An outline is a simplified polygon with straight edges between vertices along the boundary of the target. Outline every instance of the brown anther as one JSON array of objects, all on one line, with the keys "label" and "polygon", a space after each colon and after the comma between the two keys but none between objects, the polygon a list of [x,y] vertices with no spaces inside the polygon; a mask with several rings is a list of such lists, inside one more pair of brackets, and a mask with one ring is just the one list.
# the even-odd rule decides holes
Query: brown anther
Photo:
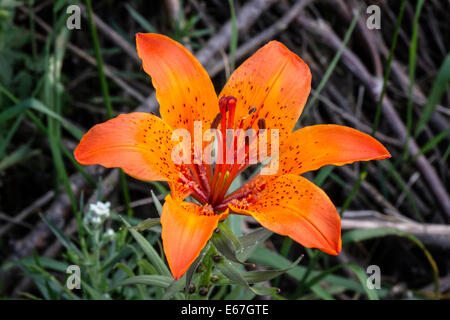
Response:
[{"label": "brown anther", "polygon": [[219,99],[219,108],[221,113],[223,113],[227,111],[228,111],[228,96],[224,96]]},{"label": "brown anther", "polygon": [[256,107],[254,107],[251,109],[250,110],[248,113],[249,115],[256,111]]},{"label": "brown anther", "polygon": [[221,113],[228,112],[230,108],[233,109],[235,108],[237,100],[235,97],[231,96],[224,96],[219,99],[219,105],[220,111]]},{"label": "brown anther", "polygon": [[266,123],[264,118],[260,118],[258,121],[258,125],[259,129],[266,129]]},{"label": "brown anther", "polygon": [[223,116],[222,113],[218,113],[214,119],[211,124],[211,129],[217,129],[218,125],[219,125],[221,120]]}]

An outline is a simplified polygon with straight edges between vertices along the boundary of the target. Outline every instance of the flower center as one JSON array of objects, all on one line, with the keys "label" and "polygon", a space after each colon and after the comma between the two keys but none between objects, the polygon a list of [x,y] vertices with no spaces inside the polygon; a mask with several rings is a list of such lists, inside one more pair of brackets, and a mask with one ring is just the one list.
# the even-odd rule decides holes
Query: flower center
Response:
[{"label": "flower center", "polygon": [[[189,164],[188,166],[193,181],[189,184],[194,198],[204,205],[209,204],[219,211],[225,210],[227,201],[226,196],[227,192],[233,181],[238,175],[252,164],[256,164],[257,162],[255,155],[257,148],[258,137],[266,128],[266,122],[264,118],[257,118],[255,112],[257,108],[252,108],[248,113],[252,116],[248,127],[244,131],[243,127],[249,117],[244,117],[235,123],[235,115],[237,100],[234,96],[225,96],[220,98],[219,103],[219,109],[220,111],[211,123],[211,129],[216,129],[215,139],[217,140],[216,161],[214,166],[204,162],[200,164]],[[256,119],[259,130],[251,129]]]}]

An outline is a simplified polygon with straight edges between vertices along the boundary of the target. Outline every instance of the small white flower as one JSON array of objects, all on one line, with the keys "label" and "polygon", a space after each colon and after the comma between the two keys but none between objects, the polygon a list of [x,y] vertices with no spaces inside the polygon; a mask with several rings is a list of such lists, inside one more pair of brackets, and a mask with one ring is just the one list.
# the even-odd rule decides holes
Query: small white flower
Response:
[{"label": "small white flower", "polygon": [[108,218],[110,214],[110,202],[102,203],[104,202],[99,201],[95,204],[90,204],[89,211],[98,216],[102,216],[103,217]]},{"label": "small white flower", "polygon": [[89,209],[84,218],[84,222],[85,224],[89,224],[96,228],[100,227],[105,220],[110,216],[110,202],[105,202],[98,201],[97,203],[89,205]]},{"label": "small white flower", "polygon": [[109,237],[113,237],[115,234],[114,229],[113,231],[110,227],[105,233],[105,236]]}]

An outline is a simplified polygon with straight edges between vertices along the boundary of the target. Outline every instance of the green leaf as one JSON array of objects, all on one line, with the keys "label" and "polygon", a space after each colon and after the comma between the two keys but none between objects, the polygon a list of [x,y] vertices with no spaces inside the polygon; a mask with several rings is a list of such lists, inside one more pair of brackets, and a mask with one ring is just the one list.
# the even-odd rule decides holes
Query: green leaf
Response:
[{"label": "green leaf", "polygon": [[345,265],[340,264],[332,267],[320,273],[316,276],[314,277],[310,280],[306,282],[304,286],[306,287],[310,287],[321,281],[327,276],[333,273],[344,266]]},{"label": "green leaf", "polygon": [[139,284],[151,286],[155,286],[164,288],[168,288],[171,284],[173,280],[171,277],[160,275],[137,275],[139,276],[130,277],[121,281],[113,287],[110,291],[120,286],[129,285],[139,285]]},{"label": "green leaf", "polygon": [[129,13],[142,28],[147,32],[153,33],[157,33],[157,30],[140,14],[132,7],[128,4],[125,4],[125,7]]},{"label": "green leaf", "polygon": [[5,156],[0,162],[0,171],[3,171],[10,167],[15,165],[25,160],[26,159],[38,154],[39,154],[39,150],[30,150],[29,144],[28,146],[24,144],[19,147],[11,153]]},{"label": "green leaf", "polygon": [[243,249],[251,247],[256,245],[261,244],[266,240],[272,235],[272,232],[269,230],[261,227],[247,234],[240,237],[239,240]]},{"label": "green leaf", "polygon": [[239,238],[240,243],[242,248],[238,255],[242,261],[246,261],[253,252],[257,246],[257,245],[261,244],[270,237],[273,233],[269,230],[264,228],[259,228],[254,231],[250,233],[240,237]]},{"label": "green leaf", "polygon": [[143,269],[145,273],[152,275],[158,274],[155,268],[145,259],[142,259],[138,261],[138,266],[142,268]]},{"label": "green leaf", "polygon": [[68,249],[73,251],[79,258],[83,257],[83,255],[76,245],[66,236],[60,228],[59,228],[45,216],[41,214],[39,214],[41,218],[44,222],[50,229],[58,239],[61,243],[62,245]]},{"label": "green leaf", "polygon": [[237,49],[238,39],[238,35],[236,18],[234,4],[234,0],[228,0],[229,6],[230,7],[231,19],[232,29],[230,43],[230,66],[231,72],[234,70],[235,66],[235,54]]},{"label": "green leaf", "polygon": [[[280,255],[264,247],[257,246],[250,259],[255,263],[264,265],[275,268],[287,268],[292,262]],[[332,274],[322,279],[326,282],[345,287],[350,290],[362,293],[365,292],[361,285],[356,281]],[[296,266],[288,271],[287,274],[297,280],[302,280],[308,268],[301,266]],[[323,288],[316,284],[310,288],[310,289],[325,300],[331,297],[323,295]],[[309,273],[313,277],[317,276],[320,272],[313,270]]]},{"label": "green leaf", "polygon": [[89,293],[89,294],[93,300],[105,300],[105,296],[104,295],[93,288],[87,283],[83,280],[81,280],[81,287]]},{"label": "green leaf", "polygon": [[[224,223],[220,223],[218,227],[220,231],[214,233],[211,239],[214,245],[220,253],[230,260],[237,263],[242,264],[251,265],[246,263],[239,260],[236,253],[236,249],[233,241],[230,236],[231,232]],[[235,241],[239,241],[236,237]],[[227,230],[223,232],[222,230]],[[239,242],[239,247],[241,246]]]},{"label": "green leaf", "polygon": [[30,99],[25,101],[29,107],[35,110],[47,115],[56,120],[64,127],[65,127],[72,136],[78,140],[80,140],[83,135],[83,132],[75,126],[55,112],[50,109],[45,105],[41,102],[33,98]]},{"label": "green leaf", "polygon": [[22,113],[24,110],[28,108],[29,102],[28,100],[19,103],[12,107],[9,107],[5,110],[0,113],[0,124],[7,121],[12,118],[14,118],[18,115]]},{"label": "green leaf", "polygon": [[127,259],[129,255],[133,254],[133,249],[129,246],[123,248],[118,252],[117,252],[113,255],[104,261],[103,262],[101,266],[100,270],[106,272],[111,268],[115,266],[116,263],[124,259]]},{"label": "green leaf", "polygon": [[118,263],[113,267],[115,268],[119,268],[125,272],[129,277],[131,277],[135,276],[134,272],[126,265],[122,263]]},{"label": "green leaf", "polygon": [[148,218],[139,223],[137,226],[133,227],[131,227],[138,231],[141,231],[149,229],[160,224],[160,219],[158,218]]},{"label": "green leaf", "polygon": [[[130,277],[135,277],[135,273],[133,272],[131,268],[130,268],[126,265],[122,263],[118,263],[114,266],[119,268],[122,270]],[[141,299],[145,299],[147,298],[147,294],[144,287],[143,286],[138,284],[137,287],[139,294],[139,295]]]},{"label": "green leaf", "polygon": [[[155,267],[160,275],[169,276],[172,276],[169,270],[161,258],[153,247],[140,233],[133,229],[130,229],[130,231],[135,240],[136,240],[147,256],[149,260]],[[120,217],[127,227],[131,227],[129,223],[121,216]]]},{"label": "green leaf", "polygon": [[321,186],[325,181],[327,177],[331,174],[335,167],[336,166],[331,165],[327,165],[329,166],[322,167],[318,172],[314,180],[314,182],[317,186]]},{"label": "green leaf", "polygon": [[185,286],[186,282],[186,273],[184,276],[179,279],[175,280],[172,281],[172,282],[166,290],[164,294],[162,299],[165,300],[167,300],[171,298],[176,294],[183,290]]},{"label": "green leaf", "polygon": [[8,129],[8,133],[6,137],[0,142],[0,159],[2,159],[5,152],[11,140],[22,121],[24,117],[24,116],[22,113],[16,120],[11,128]]},{"label": "green leaf", "polygon": [[6,270],[16,265],[21,265],[19,264],[28,265],[35,263],[35,260],[38,260],[39,265],[46,269],[52,269],[52,270],[65,273],[67,268],[69,265],[69,263],[59,261],[44,257],[36,256],[32,257],[24,257],[19,259],[6,262],[1,266],[1,269]]},{"label": "green leaf", "polygon": [[241,250],[242,248],[239,238],[234,234],[229,226],[226,221],[219,223],[218,227],[221,233],[231,241],[236,250]]},{"label": "green leaf", "polygon": [[163,207],[162,206],[161,202],[159,200],[154,193],[153,190],[149,190],[151,191],[151,195],[155,206],[158,212],[159,216],[161,216]]},{"label": "green leaf", "polygon": [[258,287],[250,286],[243,276],[230,261],[224,260],[223,262],[216,265],[216,267],[220,270],[223,275],[232,281],[241,286],[249,289],[253,292],[258,295],[267,295],[271,296],[279,292],[277,288],[262,288]]},{"label": "green leaf", "polygon": [[367,287],[367,275],[364,269],[363,269],[359,266],[352,264],[347,264],[347,267],[351,269],[355,274],[359,280],[366,293],[370,300],[379,300],[378,294],[376,289],[371,289]]},{"label": "green leaf", "polygon": [[287,272],[299,264],[303,257],[303,255],[301,255],[298,259],[289,266],[287,268],[274,270],[256,271],[252,271],[244,272],[243,274],[243,278],[249,283],[262,282],[266,281],[271,280]]},{"label": "green leaf", "polygon": [[448,54],[445,59],[434,82],[421,116],[415,130],[414,136],[417,137],[423,129],[431,117],[437,105],[438,104],[447,88],[450,81],[450,54]]},{"label": "green leaf", "polygon": [[[415,162],[419,156],[427,152],[432,149],[448,136],[450,133],[450,127],[436,135],[434,138],[424,144],[420,149],[414,156],[410,161]],[[441,162],[445,163],[444,156]]]}]

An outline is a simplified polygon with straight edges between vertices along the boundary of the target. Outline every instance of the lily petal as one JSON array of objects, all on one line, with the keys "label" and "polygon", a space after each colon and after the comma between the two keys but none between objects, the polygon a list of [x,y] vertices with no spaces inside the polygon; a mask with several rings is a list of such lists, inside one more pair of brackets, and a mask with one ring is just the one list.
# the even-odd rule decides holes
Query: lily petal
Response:
[{"label": "lily petal", "polygon": [[335,165],[339,166],[351,163],[357,161],[377,160],[389,158],[390,154],[384,146],[371,136],[349,127],[334,125],[315,125],[302,128],[294,132],[287,140],[284,147],[280,148],[279,169],[279,175],[290,173],[295,174],[299,174],[318,169],[323,166],[330,165]]},{"label": "lily petal", "polygon": [[[279,129],[280,145],[283,141],[292,131],[303,109],[310,91],[311,79],[311,74],[308,66],[296,55],[279,42],[271,41],[260,49],[237,69],[233,73],[219,96],[234,96],[237,100],[235,120],[235,126],[239,124],[241,119],[247,117],[243,124],[242,128],[252,127],[258,130],[258,120],[261,118],[265,119],[267,129]],[[249,111],[256,107],[256,111],[249,115]]]},{"label": "lily petal", "polygon": [[84,135],[74,152],[75,160],[84,165],[91,165],[98,164],[108,168],[115,167],[120,167],[128,174],[136,179],[149,181],[156,180],[163,181],[170,180],[178,175],[177,170],[171,159],[173,144],[171,137],[172,131],[167,124],[157,117],[151,114],[135,112],[137,113],[124,114],[93,127]]},{"label": "lily petal", "polygon": [[254,202],[244,205],[236,203],[229,205],[230,209],[235,212],[252,215],[257,221],[266,228],[281,235],[286,235],[306,247],[313,248],[317,248],[329,254],[336,255],[341,251],[341,235],[340,218],[333,204],[324,191],[319,188],[304,178],[296,175],[288,174],[279,177],[266,186],[264,190],[259,194]]},{"label": "lily petal", "polygon": [[217,228],[218,222],[221,217],[221,214],[216,214],[212,211],[193,203],[189,202],[175,201],[169,194],[165,200],[161,217],[162,231],[162,236],[164,251],[167,258],[170,269],[174,278],[177,279],[184,275],[212,235],[213,231]]},{"label": "lily petal", "polygon": [[151,76],[153,85],[156,90],[156,97],[160,104],[160,112],[162,119],[168,123],[173,129],[184,128],[193,132],[194,121],[203,121],[203,130],[209,129],[212,121],[219,112],[218,102],[214,87],[206,71],[193,55],[179,43],[165,36],[148,33],[137,33],[136,40],[138,56],[142,59],[144,71]]}]

